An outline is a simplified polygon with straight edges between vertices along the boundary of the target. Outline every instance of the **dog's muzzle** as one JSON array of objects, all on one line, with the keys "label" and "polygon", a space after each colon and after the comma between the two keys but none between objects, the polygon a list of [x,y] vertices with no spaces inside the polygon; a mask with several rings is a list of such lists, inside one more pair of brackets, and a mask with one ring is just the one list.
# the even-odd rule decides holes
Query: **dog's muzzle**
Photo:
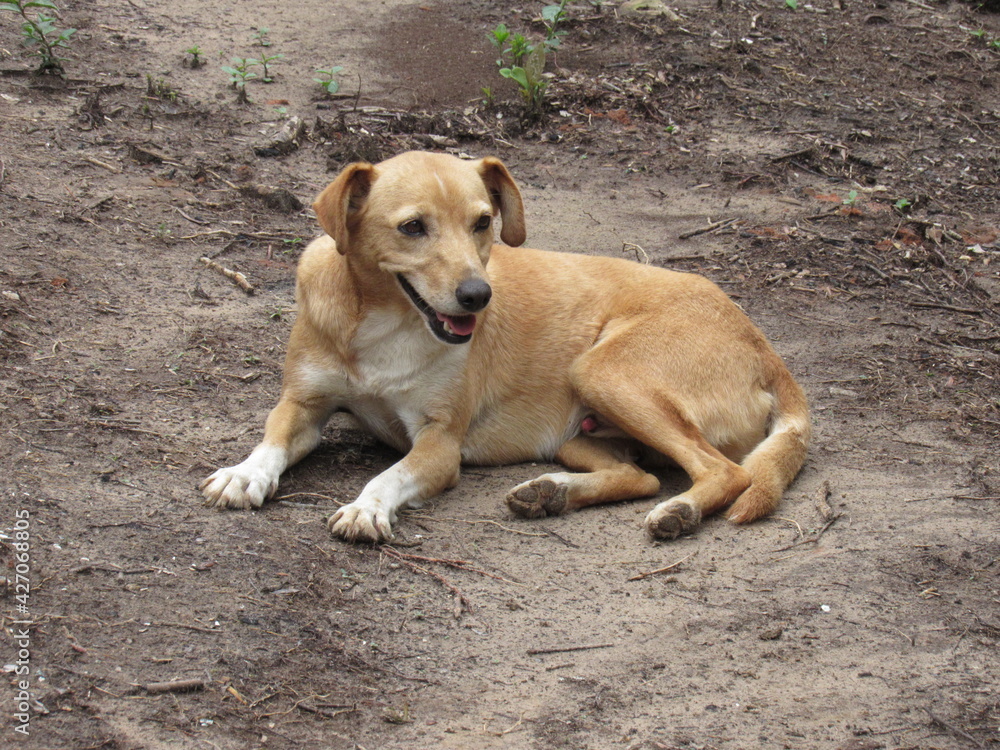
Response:
[{"label": "dog's muzzle", "polygon": [[[468,342],[471,338],[477,322],[475,315],[446,315],[437,311],[426,302],[402,274],[397,274],[397,279],[400,285],[418,311],[422,313],[433,335],[444,343],[453,344],[462,344]],[[492,295],[492,290],[487,282],[477,279],[461,283],[455,297],[463,308],[477,313],[486,307]]]}]

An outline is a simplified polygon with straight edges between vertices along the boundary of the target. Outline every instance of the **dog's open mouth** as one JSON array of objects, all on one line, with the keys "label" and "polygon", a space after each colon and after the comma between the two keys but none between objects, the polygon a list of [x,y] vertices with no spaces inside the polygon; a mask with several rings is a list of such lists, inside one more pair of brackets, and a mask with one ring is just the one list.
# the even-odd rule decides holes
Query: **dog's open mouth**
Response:
[{"label": "dog's open mouth", "polygon": [[432,333],[440,340],[449,344],[460,344],[468,342],[471,338],[477,322],[475,315],[467,315],[449,316],[436,311],[421,297],[410,283],[401,274],[397,274],[397,280],[413,304],[424,316]]}]

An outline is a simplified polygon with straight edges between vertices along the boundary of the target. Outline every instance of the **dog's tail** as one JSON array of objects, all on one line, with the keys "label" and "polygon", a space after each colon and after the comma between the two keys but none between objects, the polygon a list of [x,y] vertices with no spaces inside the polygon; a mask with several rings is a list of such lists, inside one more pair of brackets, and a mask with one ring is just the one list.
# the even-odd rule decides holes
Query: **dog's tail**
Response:
[{"label": "dog's tail", "polygon": [[774,384],[775,405],[772,412],[770,434],[743,460],[742,465],[751,476],[752,485],[738,497],[726,513],[727,518],[736,523],[749,523],[773,511],[777,506],[784,491],[792,481],[804,463],[811,432],[807,399],[801,388],[783,367]]}]

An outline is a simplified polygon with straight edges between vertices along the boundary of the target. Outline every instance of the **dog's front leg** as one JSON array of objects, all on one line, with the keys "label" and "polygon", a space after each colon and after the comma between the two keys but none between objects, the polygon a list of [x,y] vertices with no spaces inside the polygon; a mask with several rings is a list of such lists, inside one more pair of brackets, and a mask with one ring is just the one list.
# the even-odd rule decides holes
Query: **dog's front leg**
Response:
[{"label": "dog's front leg", "polygon": [[417,506],[421,502],[455,485],[459,479],[461,456],[461,440],[440,425],[432,424],[423,428],[416,437],[409,453],[400,461],[370,481],[355,501],[339,509],[329,520],[328,525],[333,534],[349,541],[377,542],[391,537],[398,510],[406,506]]},{"label": "dog's front leg", "polygon": [[336,407],[328,398],[297,399],[285,394],[268,416],[263,440],[242,463],[235,466],[219,469],[201,483],[200,488],[205,496],[207,505],[222,508],[257,508],[277,490],[280,474],[314,449],[320,441],[322,428]]}]

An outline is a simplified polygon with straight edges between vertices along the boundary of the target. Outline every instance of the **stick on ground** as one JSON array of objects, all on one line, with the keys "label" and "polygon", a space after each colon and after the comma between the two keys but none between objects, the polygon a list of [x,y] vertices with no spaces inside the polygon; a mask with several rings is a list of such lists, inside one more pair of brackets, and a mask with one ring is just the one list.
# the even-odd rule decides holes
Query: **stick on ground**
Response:
[{"label": "stick on ground", "polygon": [[190,679],[186,680],[181,680],[162,682],[148,683],[141,686],[146,692],[151,694],[192,692],[202,690],[206,687],[203,680],[199,679]]},{"label": "stick on ground", "polygon": [[638,574],[629,578],[628,581],[634,581],[643,579],[655,575],[669,571],[677,567],[692,557],[697,554],[697,549],[696,551],[677,561],[659,569]]},{"label": "stick on ground", "polygon": [[530,655],[538,655],[578,651],[607,648],[612,647],[617,644],[609,643],[604,644],[584,645],[576,646],[558,647],[543,649],[528,649],[526,653]]},{"label": "stick on ground", "polygon": [[226,268],[207,257],[201,257],[199,260],[208,267],[220,273],[233,281],[238,286],[249,295],[254,294],[255,288],[242,273]]}]

